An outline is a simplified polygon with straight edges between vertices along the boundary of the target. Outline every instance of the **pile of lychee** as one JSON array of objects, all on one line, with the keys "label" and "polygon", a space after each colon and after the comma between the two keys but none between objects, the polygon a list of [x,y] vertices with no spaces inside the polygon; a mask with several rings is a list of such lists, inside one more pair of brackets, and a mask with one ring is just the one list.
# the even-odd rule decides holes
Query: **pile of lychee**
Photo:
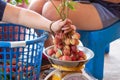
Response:
[{"label": "pile of lychee", "polygon": [[51,49],[47,50],[47,54],[53,58],[65,61],[74,61],[85,60],[86,58],[86,56],[84,52],[79,50],[78,47],[79,43],[80,35],[77,31],[76,33],[76,30],[73,30],[67,33],[62,32],[64,31],[60,31],[60,32],[55,34],[53,41],[54,45],[54,48],[49,48]]}]

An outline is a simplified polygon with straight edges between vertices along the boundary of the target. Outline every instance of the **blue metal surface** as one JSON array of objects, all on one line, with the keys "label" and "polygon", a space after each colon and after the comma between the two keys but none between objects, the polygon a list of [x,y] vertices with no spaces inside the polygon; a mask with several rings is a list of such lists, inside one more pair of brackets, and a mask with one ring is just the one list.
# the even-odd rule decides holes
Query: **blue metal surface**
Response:
[{"label": "blue metal surface", "polygon": [[94,58],[92,59],[87,63],[85,68],[87,72],[94,76],[96,78],[100,80],[104,79],[103,78],[104,72],[104,54],[105,52],[109,52],[109,44],[113,41],[119,38],[120,38],[120,21],[119,21],[114,24],[106,28],[101,30],[89,31],[78,30],[78,31],[81,35],[81,40],[84,46],[85,46],[91,49],[95,54]]},{"label": "blue metal surface", "polygon": [[[44,47],[44,43],[48,36],[48,34],[47,32],[43,32],[39,37],[33,29],[30,29],[21,25],[12,24],[8,23],[0,23],[0,80],[39,80],[40,72],[41,62],[42,56],[42,52]],[[12,42],[15,42],[13,46]],[[25,45],[23,44],[24,42],[25,44]]]}]

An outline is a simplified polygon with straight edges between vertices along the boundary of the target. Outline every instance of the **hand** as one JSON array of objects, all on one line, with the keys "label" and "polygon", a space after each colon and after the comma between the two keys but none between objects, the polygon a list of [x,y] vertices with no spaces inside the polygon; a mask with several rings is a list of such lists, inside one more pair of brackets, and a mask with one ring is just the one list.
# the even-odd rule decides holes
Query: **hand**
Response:
[{"label": "hand", "polygon": [[71,31],[75,31],[76,30],[76,26],[74,25],[68,24],[63,27],[62,26],[62,30],[65,32],[63,33],[67,33]]},{"label": "hand", "polygon": [[71,20],[67,19],[63,20],[65,21],[59,20],[55,22],[51,25],[51,30],[55,33],[61,31],[59,30],[63,30],[65,33],[69,32],[74,29],[75,30],[76,29],[74,25],[70,25],[72,24]]}]

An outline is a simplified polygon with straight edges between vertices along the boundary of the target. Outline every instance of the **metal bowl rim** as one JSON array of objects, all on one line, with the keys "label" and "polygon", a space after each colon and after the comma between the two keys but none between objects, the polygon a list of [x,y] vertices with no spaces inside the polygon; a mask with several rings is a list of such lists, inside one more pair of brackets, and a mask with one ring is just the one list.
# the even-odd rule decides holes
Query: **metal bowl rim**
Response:
[{"label": "metal bowl rim", "polygon": [[94,55],[93,51],[88,48],[83,46],[78,46],[84,48],[90,51],[91,55],[90,55],[89,59],[85,60],[75,61],[65,61],[53,58],[48,55],[47,54],[46,50],[55,46],[53,45],[48,47],[44,50],[43,54],[49,58],[47,59],[55,60],[53,61],[66,62],[71,63],[76,62],[74,63],[81,62],[85,62],[93,58],[94,56]]}]

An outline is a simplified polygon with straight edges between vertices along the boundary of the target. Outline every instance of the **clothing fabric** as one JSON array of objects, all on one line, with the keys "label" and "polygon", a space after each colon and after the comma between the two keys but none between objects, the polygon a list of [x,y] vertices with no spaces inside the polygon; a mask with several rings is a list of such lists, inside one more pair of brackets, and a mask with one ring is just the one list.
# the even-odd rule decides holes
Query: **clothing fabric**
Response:
[{"label": "clothing fabric", "polygon": [[114,3],[102,0],[88,0],[93,3],[98,3],[105,7],[107,9],[111,12],[116,16],[119,18],[120,18],[120,3]]},{"label": "clothing fabric", "polygon": [[6,4],[4,1],[0,0],[0,21],[1,21],[3,16]]},{"label": "clothing fabric", "polygon": [[97,3],[92,3],[98,12],[102,22],[104,28],[105,27],[109,26],[118,20],[120,19],[107,9],[101,5]]},{"label": "clothing fabric", "polygon": [[79,2],[84,3],[88,4],[88,3],[93,5],[96,9],[97,10],[102,22],[104,28],[105,27],[110,26],[110,25],[119,20],[120,20],[120,3],[115,3],[117,4],[108,2],[101,0],[73,0],[76,1],[81,1]]},{"label": "clothing fabric", "polygon": [[103,0],[72,0],[75,1],[82,1],[80,2],[84,1],[85,4],[85,2],[88,3],[89,2],[94,3],[98,3],[105,7],[107,9],[111,12],[116,16],[119,18],[120,18],[120,3],[114,3]]}]

